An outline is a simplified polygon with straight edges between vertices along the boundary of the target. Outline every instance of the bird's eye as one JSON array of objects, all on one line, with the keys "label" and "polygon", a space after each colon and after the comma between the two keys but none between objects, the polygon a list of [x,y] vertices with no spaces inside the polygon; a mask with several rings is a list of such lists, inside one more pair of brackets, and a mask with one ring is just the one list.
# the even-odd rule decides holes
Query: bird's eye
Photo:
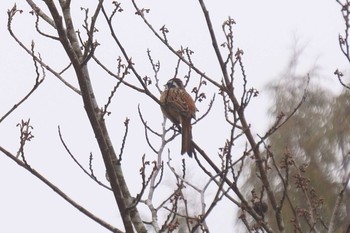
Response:
[{"label": "bird's eye", "polygon": [[179,86],[175,83],[176,82],[171,81],[170,80],[167,84],[168,88],[174,88]]}]

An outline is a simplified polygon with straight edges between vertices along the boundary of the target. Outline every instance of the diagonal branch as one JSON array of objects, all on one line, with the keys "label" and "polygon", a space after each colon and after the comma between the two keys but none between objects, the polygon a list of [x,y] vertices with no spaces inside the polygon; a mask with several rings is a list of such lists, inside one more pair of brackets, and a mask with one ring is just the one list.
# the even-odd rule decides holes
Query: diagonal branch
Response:
[{"label": "diagonal branch", "polygon": [[39,8],[32,0],[26,0],[27,2],[36,14],[39,16],[54,28],[56,29],[56,27],[54,21]]},{"label": "diagonal branch", "polygon": [[80,205],[72,199],[59,188],[52,183],[41,174],[23,162],[14,155],[2,147],[0,145],[0,151],[15,162],[33,175],[44,183],[49,187],[57,194],[62,197],[62,198],[73,206],[88,217],[101,225],[112,232],[117,233],[123,233],[122,231],[114,227],[108,223],[98,217]]},{"label": "diagonal branch", "polygon": [[17,12],[16,8],[15,7],[10,10],[8,10],[8,21],[7,28],[9,32],[12,37],[18,44],[21,47],[37,62],[56,77],[63,83],[72,90],[78,94],[81,95],[81,94],[80,90],[79,90],[73,86],[61,77],[62,76],[45,63],[38,57],[33,54],[31,50],[24,45],[17,37],[12,30],[12,27],[11,27],[14,16]]},{"label": "diagonal branch", "polygon": [[[104,184],[95,177],[92,172],[90,173],[87,171],[75,157],[69,149],[64,140],[61,131],[60,126],[58,126],[58,132],[60,140],[65,149],[70,156],[73,160],[86,175],[87,175],[98,184],[106,189],[111,191],[111,188]],[[90,169],[91,171],[91,168]]]},{"label": "diagonal branch", "polygon": [[203,72],[191,63],[190,61],[186,60],[184,56],[183,57],[181,52],[180,54],[179,51],[175,49],[168,43],[167,39],[162,37],[153,27],[148,21],[145,16],[143,10],[138,7],[135,1],[136,0],[132,0],[133,5],[136,10],[136,14],[137,14],[142,18],[144,22],[147,26],[158,39],[175,55],[184,63],[188,66],[192,68],[194,71],[220,89],[222,88],[222,85],[221,85],[205,74],[205,72]]}]

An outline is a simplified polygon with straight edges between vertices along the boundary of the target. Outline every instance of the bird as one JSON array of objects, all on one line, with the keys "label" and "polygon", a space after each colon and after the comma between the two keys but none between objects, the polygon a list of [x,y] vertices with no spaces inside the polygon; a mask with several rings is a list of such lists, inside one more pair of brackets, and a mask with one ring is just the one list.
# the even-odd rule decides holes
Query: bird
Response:
[{"label": "bird", "polygon": [[180,79],[176,78],[171,78],[164,86],[164,90],[161,94],[160,99],[160,104],[163,115],[178,127],[181,125],[182,143],[181,154],[187,153],[191,158],[193,151],[192,140],[192,130],[191,119],[196,117],[195,114],[197,110],[195,103],[190,94],[186,90],[183,83]]}]

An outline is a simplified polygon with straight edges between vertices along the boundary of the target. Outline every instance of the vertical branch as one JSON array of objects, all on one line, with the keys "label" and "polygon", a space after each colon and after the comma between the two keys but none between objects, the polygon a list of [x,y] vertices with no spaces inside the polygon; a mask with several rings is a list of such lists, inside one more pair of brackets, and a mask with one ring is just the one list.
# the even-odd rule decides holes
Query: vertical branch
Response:
[{"label": "vertical branch", "polygon": [[[345,57],[350,63],[350,52],[349,39],[350,21],[349,23],[350,17],[350,4],[348,0],[347,0],[343,4],[341,0],[336,0],[336,1],[341,7],[341,11],[343,18],[345,26],[344,35],[339,34],[338,42],[339,42],[340,49]],[[343,82],[342,80],[343,74],[337,68],[334,73],[337,77],[342,86],[348,89],[350,89],[350,87]]]},{"label": "vertical branch", "polygon": [[257,168],[259,172],[261,180],[265,188],[272,207],[275,212],[276,216],[276,220],[278,227],[281,232],[284,232],[284,227],[283,218],[280,212],[277,211],[278,207],[275,195],[272,189],[269,181],[263,164],[263,160],[259,148],[259,146],[256,142],[250,129],[250,125],[247,121],[245,117],[244,111],[244,107],[241,106],[234,93],[234,87],[230,81],[228,73],[224,62],[219,49],[214,30],[213,29],[209,13],[205,5],[204,0],[199,0],[202,10],[204,14],[208,29],[211,37],[212,43],[213,48],[215,52],[220,65],[221,70],[223,75],[225,84],[223,90],[228,96],[233,105],[234,109],[237,113],[242,126],[243,131],[253,151]]},{"label": "vertical branch", "polygon": [[[343,202],[344,194],[348,186],[350,178],[350,173],[349,173],[346,178],[345,178],[341,189],[338,195],[333,209],[331,218],[329,223],[329,227],[327,233],[332,233],[336,231],[336,225],[335,227],[336,222],[341,206],[342,200]],[[348,229],[347,232],[349,232],[350,224]]]},{"label": "vertical branch", "polygon": [[342,7],[341,12],[344,20],[345,26],[345,31],[344,29],[345,36],[339,35],[339,42],[340,48],[342,52],[350,63],[350,56],[349,37],[349,32],[350,28],[349,25],[350,11],[349,7],[350,7],[348,0],[345,1],[347,2],[343,4],[340,0],[336,0],[337,3]]},{"label": "vertical branch", "polygon": [[34,138],[34,134],[33,136],[32,131],[33,127],[30,124],[30,119],[26,120],[28,121],[24,121],[22,120],[20,124],[19,122],[16,126],[20,128],[20,146],[16,156],[18,159],[19,155],[22,159],[24,164],[28,167],[30,167],[25,158],[24,148],[26,143],[30,141]]},{"label": "vertical branch", "polygon": [[220,52],[216,37],[211,21],[209,14],[209,12],[206,7],[204,1],[205,0],[199,0],[202,10],[204,14],[207,25],[207,27],[209,31],[212,43],[212,45],[219,63],[224,79],[226,86],[226,87],[230,87],[231,85],[230,86],[229,76],[226,69],[225,63]]},{"label": "vertical branch", "polygon": [[123,222],[126,232],[134,233],[133,222],[136,229],[141,232],[146,232],[146,231],[135,207],[130,210],[126,206],[131,203],[129,191],[124,179],[120,164],[119,164],[104,121],[102,117],[94,94],[87,67],[87,63],[81,65],[82,59],[82,55],[78,41],[71,18],[69,5],[70,1],[64,1],[60,0],[61,7],[63,12],[64,20],[67,26],[67,31],[63,25],[62,18],[52,0],[46,0],[45,2],[55,22],[60,40],[73,66],[81,89],[84,106],[92,127],[100,149],[105,165],[110,182]]}]

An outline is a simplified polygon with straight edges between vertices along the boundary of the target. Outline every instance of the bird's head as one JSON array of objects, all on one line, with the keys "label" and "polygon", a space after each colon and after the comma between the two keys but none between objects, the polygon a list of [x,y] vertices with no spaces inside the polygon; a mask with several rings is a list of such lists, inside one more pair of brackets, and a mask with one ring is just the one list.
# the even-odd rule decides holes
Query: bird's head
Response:
[{"label": "bird's head", "polygon": [[170,79],[165,85],[165,89],[168,90],[166,89],[177,88],[184,88],[184,85],[182,81],[181,80],[177,78],[172,78],[174,79]]}]

